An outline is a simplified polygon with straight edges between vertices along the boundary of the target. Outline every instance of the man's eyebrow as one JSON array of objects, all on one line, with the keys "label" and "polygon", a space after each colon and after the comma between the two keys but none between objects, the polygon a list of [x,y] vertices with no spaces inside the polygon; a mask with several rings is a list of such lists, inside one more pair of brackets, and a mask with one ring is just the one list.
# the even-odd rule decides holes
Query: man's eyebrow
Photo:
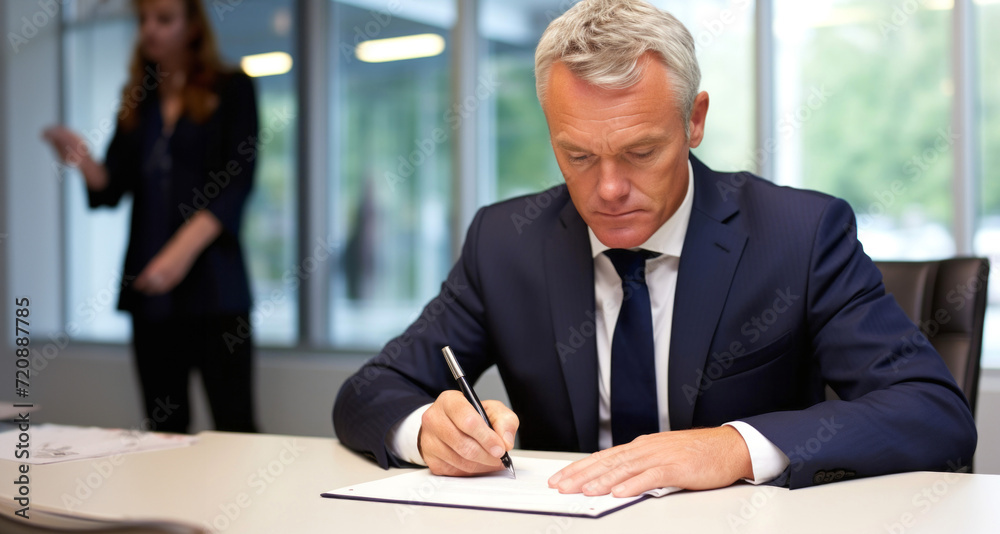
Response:
[{"label": "man's eyebrow", "polygon": [[663,134],[651,134],[633,141],[622,147],[622,151],[626,151],[635,148],[664,143],[669,139],[669,135]]},{"label": "man's eyebrow", "polygon": [[556,143],[558,147],[568,151],[575,152],[589,152],[588,150],[580,147],[570,141],[562,139],[564,140],[557,140]]},{"label": "man's eyebrow", "polygon": [[[650,134],[633,141],[622,147],[621,151],[627,151],[636,148],[665,143],[669,139],[669,135],[665,134]],[[582,152],[589,153],[590,151],[577,145],[569,140],[562,139],[556,141],[556,145],[561,149],[572,152]]]}]

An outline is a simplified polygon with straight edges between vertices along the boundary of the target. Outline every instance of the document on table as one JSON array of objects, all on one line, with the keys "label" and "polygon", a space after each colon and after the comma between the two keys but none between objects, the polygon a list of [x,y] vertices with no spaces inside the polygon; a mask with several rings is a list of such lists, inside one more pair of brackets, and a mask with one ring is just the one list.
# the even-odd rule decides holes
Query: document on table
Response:
[{"label": "document on table", "polygon": [[[54,424],[31,424],[27,431],[22,431],[18,425],[4,423],[0,425],[0,458],[30,464],[47,464],[75,460],[99,458],[129,453],[159,450],[189,446],[199,439],[195,436],[139,431],[123,429],[111,429],[92,427],[82,427]],[[30,452],[28,457],[19,456],[14,458],[22,447]],[[26,442],[27,446],[19,447]]]},{"label": "document on table", "polygon": [[596,518],[616,511],[648,497],[659,497],[679,490],[679,488],[660,488],[635,497],[617,498],[610,495],[593,497],[580,494],[562,494],[547,485],[548,478],[571,462],[563,460],[512,457],[518,478],[512,478],[504,471],[469,477],[451,477],[432,475],[428,468],[378,480],[345,487],[321,494],[325,497],[394,503],[400,505],[423,505]]}]

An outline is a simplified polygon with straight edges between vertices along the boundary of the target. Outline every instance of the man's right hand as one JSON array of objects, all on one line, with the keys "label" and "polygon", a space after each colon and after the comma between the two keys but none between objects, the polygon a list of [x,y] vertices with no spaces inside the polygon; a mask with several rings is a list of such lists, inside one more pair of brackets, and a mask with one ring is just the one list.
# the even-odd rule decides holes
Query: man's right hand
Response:
[{"label": "man's right hand", "polygon": [[500,401],[487,400],[482,403],[494,429],[490,428],[460,391],[450,390],[442,393],[423,415],[418,440],[418,444],[421,455],[433,474],[451,476],[464,476],[503,469],[500,459],[505,452],[513,448],[515,435],[519,425],[518,417]]}]

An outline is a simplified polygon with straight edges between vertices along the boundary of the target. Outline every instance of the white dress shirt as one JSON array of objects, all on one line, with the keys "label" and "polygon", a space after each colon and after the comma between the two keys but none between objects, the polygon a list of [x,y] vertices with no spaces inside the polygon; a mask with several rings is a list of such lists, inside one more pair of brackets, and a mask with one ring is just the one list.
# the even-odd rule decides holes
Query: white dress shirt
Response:
[{"label": "white dress shirt", "polygon": [[[693,170],[690,161],[687,192],[677,211],[639,248],[659,253],[658,257],[646,260],[646,281],[649,288],[654,336],[654,351],[659,422],[660,432],[670,431],[667,378],[671,332],[678,267],[693,204]],[[588,229],[594,263],[595,281],[595,314],[598,367],[599,417],[598,445],[601,450],[612,447],[611,414],[611,348],[614,331],[623,297],[621,281],[610,259],[603,252],[609,248],[598,240],[592,230]],[[755,429],[742,421],[726,423],[739,431],[749,449],[755,479],[747,481],[757,484],[764,483],[777,477],[789,464],[788,457]],[[386,442],[390,452],[400,459],[425,466],[416,443],[423,413],[429,404],[416,410],[390,430]]]}]

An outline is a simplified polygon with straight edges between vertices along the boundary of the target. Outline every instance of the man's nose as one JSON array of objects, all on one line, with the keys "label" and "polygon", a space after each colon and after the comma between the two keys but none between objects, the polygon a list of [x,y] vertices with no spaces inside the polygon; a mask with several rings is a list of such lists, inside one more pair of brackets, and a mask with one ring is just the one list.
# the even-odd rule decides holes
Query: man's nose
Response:
[{"label": "man's nose", "polygon": [[620,163],[613,158],[606,158],[601,161],[599,169],[598,188],[598,193],[601,198],[606,201],[612,201],[619,200],[627,196],[630,190],[630,184],[627,172]]}]

